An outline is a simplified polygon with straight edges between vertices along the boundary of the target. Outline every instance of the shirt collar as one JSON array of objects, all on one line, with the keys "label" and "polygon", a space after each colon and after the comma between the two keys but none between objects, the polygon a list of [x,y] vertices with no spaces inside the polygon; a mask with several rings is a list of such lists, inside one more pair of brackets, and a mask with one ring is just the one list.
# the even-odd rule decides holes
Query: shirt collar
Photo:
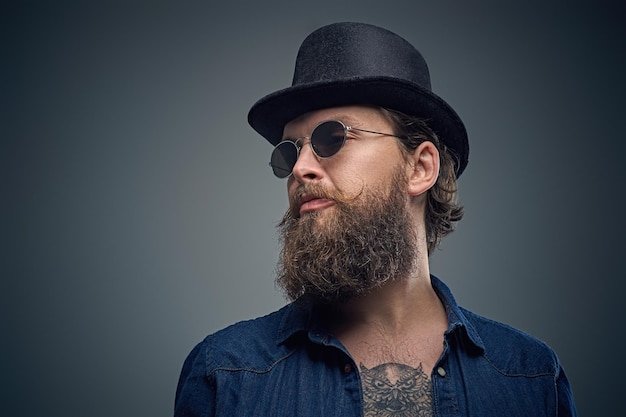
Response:
[{"label": "shirt collar", "polygon": [[484,344],[476,329],[467,318],[462,309],[457,303],[450,289],[439,279],[431,274],[431,282],[434,289],[443,304],[447,314],[448,320],[448,330],[444,333],[447,335],[457,332],[461,335],[482,352],[484,352],[485,348]]},{"label": "shirt collar", "polygon": [[277,344],[281,344],[299,333],[306,333],[321,328],[319,316],[324,316],[319,314],[321,309],[316,307],[314,301],[304,296],[293,302],[288,306],[278,329]]},{"label": "shirt collar", "polygon": [[[281,344],[299,333],[305,333],[321,335],[328,333],[326,326],[326,311],[307,297],[302,297],[289,305],[279,327],[277,337],[277,344]],[[479,350],[484,351],[484,344],[478,333],[472,324],[467,318],[462,309],[456,302],[449,288],[439,279],[431,274],[431,282],[446,311],[448,320],[448,328],[445,336],[455,333],[466,339]]]}]

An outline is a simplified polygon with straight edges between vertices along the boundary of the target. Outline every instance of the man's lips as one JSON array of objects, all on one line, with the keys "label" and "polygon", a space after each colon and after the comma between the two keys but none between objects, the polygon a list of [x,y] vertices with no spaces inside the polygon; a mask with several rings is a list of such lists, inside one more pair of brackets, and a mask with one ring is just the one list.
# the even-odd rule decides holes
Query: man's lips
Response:
[{"label": "man's lips", "polygon": [[320,198],[313,196],[306,196],[306,195],[301,198],[300,204],[300,208],[299,212],[301,215],[305,213],[325,208],[335,204],[333,200],[328,199],[324,198]]}]

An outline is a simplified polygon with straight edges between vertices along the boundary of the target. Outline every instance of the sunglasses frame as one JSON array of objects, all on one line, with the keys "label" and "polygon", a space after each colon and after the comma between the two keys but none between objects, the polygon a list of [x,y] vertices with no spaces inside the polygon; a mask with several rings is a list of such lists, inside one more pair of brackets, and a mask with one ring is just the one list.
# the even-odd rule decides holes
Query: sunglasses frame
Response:
[{"label": "sunglasses frame", "polygon": [[[357,131],[385,136],[395,137],[402,139],[402,137],[394,134],[386,133],[364,129],[354,127],[345,125],[342,121],[334,119],[330,119],[319,122],[312,130],[310,135],[292,139],[285,139],[280,141],[273,149],[269,164],[272,168],[274,175],[279,178],[287,178],[293,174],[293,168],[299,157],[300,151],[304,145],[297,145],[305,139],[309,139],[309,145],[316,156],[321,159],[328,159],[338,154],[343,148],[347,139],[347,135],[348,131]],[[322,156],[317,153],[311,140],[316,129],[327,123],[338,123],[343,129],[343,139],[338,150],[329,156]],[[274,154],[279,147],[286,144],[290,144],[294,146],[296,150],[296,156],[295,161],[289,173],[283,177],[276,174],[275,166],[271,164]]]}]

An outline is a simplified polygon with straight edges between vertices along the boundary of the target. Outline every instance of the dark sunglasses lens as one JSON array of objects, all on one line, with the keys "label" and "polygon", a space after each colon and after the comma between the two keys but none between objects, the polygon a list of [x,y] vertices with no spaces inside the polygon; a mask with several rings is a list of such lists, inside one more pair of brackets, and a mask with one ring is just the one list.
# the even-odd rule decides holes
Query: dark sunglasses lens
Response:
[{"label": "dark sunglasses lens", "polygon": [[320,157],[326,158],[334,155],[341,150],[345,141],[345,130],[343,125],[337,121],[327,121],[317,126],[311,134],[311,145],[316,154]]},{"label": "dark sunglasses lens", "polygon": [[270,164],[275,175],[280,178],[284,178],[290,175],[298,157],[298,150],[296,146],[293,142],[285,141],[275,147],[271,155]]}]

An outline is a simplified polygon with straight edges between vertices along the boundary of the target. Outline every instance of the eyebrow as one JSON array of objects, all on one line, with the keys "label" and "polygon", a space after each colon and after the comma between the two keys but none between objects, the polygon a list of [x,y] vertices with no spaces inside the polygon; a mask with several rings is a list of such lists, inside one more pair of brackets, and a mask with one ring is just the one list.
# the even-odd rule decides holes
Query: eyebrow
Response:
[{"label": "eyebrow", "polygon": [[[347,127],[353,127],[357,128],[359,124],[356,120],[349,115],[339,113],[341,114],[334,114],[329,117],[319,121],[316,125],[323,122],[332,120],[336,120],[340,121]],[[282,137],[281,141],[289,140],[294,141],[294,140],[302,138],[302,136],[298,137],[288,136],[284,136],[286,137]],[[310,134],[312,132],[309,132],[309,136]]]},{"label": "eyebrow", "polygon": [[347,126],[351,126],[356,123],[358,124],[356,119],[353,119],[350,115],[344,114],[339,114],[332,117],[332,120],[339,120]]}]

